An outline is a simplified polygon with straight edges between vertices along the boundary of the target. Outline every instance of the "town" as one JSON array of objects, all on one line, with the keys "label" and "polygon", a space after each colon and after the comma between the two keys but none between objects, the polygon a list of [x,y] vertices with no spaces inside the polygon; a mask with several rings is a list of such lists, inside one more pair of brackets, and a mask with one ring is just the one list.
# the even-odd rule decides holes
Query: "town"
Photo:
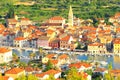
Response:
[{"label": "town", "polygon": [[[73,15],[74,10],[73,10],[71,4],[70,6],[68,15],[68,19],[63,18],[65,17],[59,16],[54,16],[43,22],[40,26],[35,26],[36,23],[28,18],[24,17],[19,17],[18,15],[14,14],[14,18],[7,18],[5,24],[0,24],[0,74],[1,72],[0,80],[120,80],[120,69],[113,69],[112,67],[112,63],[107,64],[107,67],[101,67],[99,63],[100,62],[97,62],[83,61],[76,58],[76,55],[90,55],[96,57],[96,55],[105,56],[120,56],[120,12],[118,12],[113,16],[112,16],[108,19],[108,23],[104,18],[97,18],[98,22],[98,26],[93,25],[93,21],[92,19],[88,19],[84,20],[85,19],[78,18]],[[30,53],[26,54],[28,53],[22,53],[23,51],[28,52]]]}]

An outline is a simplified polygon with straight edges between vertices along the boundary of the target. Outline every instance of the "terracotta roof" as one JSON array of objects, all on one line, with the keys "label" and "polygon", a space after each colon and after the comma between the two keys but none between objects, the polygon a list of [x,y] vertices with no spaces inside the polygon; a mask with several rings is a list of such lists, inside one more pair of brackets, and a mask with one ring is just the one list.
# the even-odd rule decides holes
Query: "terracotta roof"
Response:
[{"label": "terracotta roof", "polygon": [[77,62],[79,63],[74,63],[69,65],[70,69],[72,67],[81,68],[79,67],[84,66],[86,68],[91,67],[91,64],[82,62]]},{"label": "terracotta roof", "polygon": [[45,73],[49,75],[52,74],[54,75],[55,74],[59,73],[61,71],[52,69],[45,72]]},{"label": "terracotta roof", "polygon": [[13,40],[19,41],[24,40],[26,39],[23,37],[18,37]]},{"label": "terracotta roof", "polygon": [[98,72],[103,72],[107,70],[108,69],[102,68],[97,68],[93,71]]},{"label": "terracotta roof", "polygon": [[61,40],[65,41],[69,41],[70,37],[69,35],[66,36],[61,39]]},{"label": "terracotta roof", "polygon": [[115,69],[110,71],[112,73],[120,73],[120,70],[119,69]]},{"label": "terracotta roof", "polygon": [[53,65],[54,63],[54,65],[58,64],[58,60],[50,60]]},{"label": "terracotta roof", "polygon": [[0,49],[0,54],[3,53],[9,52],[10,50],[10,49],[2,47]]},{"label": "terracotta roof", "polygon": [[44,71],[43,73],[37,74],[35,74],[35,76],[40,77],[45,77],[43,76],[47,75]]},{"label": "terracotta roof", "polygon": [[69,67],[72,68],[70,67],[80,68],[82,65],[78,63],[72,63],[74,64],[70,64]]},{"label": "terracotta roof", "polygon": [[22,18],[21,20],[25,21],[29,21],[29,19],[27,18]]},{"label": "terracotta roof", "polygon": [[49,54],[45,57],[52,59],[51,58],[55,56],[55,54]]},{"label": "terracotta roof", "polygon": [[15,19],[8,19],[7,18],[8,22],[13,22],[17,23],[17,20]]},{"label": "terracotta roof", "polygon": [[9,80],[10,77],[8,76],[0,76],[0,80]]},{"label": "terracotta roof", "polygon": [[38,30],[34,32],[37,34],[35,35],[42,35],[44,33]]},{"label": "terracotta roof", "polygon": [[40,25],[42,26],[62,26],[62,23],[44,23],[42,24]]},{"label": "terracotta roof", "polygon": [[63,54],[59,56],[59,59],[65,59],[70,57],[66,54]]},{"label": "terracotta roof", "polygon": [[116,18],[120,17],[120,12],[118,12],[115,14],[115,18]]},{"label": "terracotta roof", "polygon": [[0,30],[6,29],[4,28],[6,27],[2,24],[0,24]]},{"label": "terracotta roof", "polygon": [[55,16],[51,18],[49,19],[51,20],[64,20],[64,18],[60,16]]},{"label": "terracotta roof", "polygon": [[23,71],[24,71],[24,69],[18,68],[13,68],[5,72],[5,74],[17,74]]},{"label": "terracotta roof", "polygon": [[31,25],[27,26],[33,30],[37,28],[36,26]]},{"label": "terracotta roof", "polygon": [[57,70],[52,69],[50,70],[49,70],[45,72],[39,74],[35,74],[35,76],[40,77],[45,77],[43,76],[52,74],[54,75],[60,72],[62,72]]},{"label": "terracotta roof", "polygon": [[94,42],[96,43],[89,44],[89,46],[103,46],[103,44],[102,43]]},{"label": "terracotta roof", "polygon": [[35,70],[31,67],[25,67],[25,71],[30,72],[34,71]]},{"label": "terracotta roof", "polygon": [[116,44],[120,44],[120,38],[115,38],[114,40],[113,38],[113,43]]},{"label": "terracotta roof", "polygon": [[49,29],[48,31],[47,29],[47,34],[51,34],[55,31]]}]

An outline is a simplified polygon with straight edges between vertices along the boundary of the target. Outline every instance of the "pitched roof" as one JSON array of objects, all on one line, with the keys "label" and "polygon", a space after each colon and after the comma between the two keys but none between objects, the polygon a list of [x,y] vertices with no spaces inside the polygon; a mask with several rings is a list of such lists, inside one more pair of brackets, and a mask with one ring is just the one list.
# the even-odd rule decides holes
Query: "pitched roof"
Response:
[{"label": "pitched roof", "polygon": [[98,72],[103,72],[107,70],[108,69],[102,68],[97,68],[93,71]]},{"label": "pitched roof", "polygon": [[103,44],[102,43],[94,42],[96,43],[89,44],[89,46],[103,46]]},{"label": "pitched roof", "polygon": [[24,40],[26,39],[23,37],[18,37],[13,40],[19,41]]},{"label": "pitched roof", "polygon": [[120,17],[120,12],[118,12],[115,14],[115,18],[116,18]]},{"label": "pitched roof", "polygon": [[10,49],[2,47],[0,49],[0,54],[3,53],[9,52],[10,50]]},{"label": "pitched roof", "polygon": [[[0,80],[9,80],[10,77],[8,76],[0,76]],[[12,78],[12,80],[13,80],[13,79]]]},{"label": "pitched roof", "polygon": [[52,74],[54,75],[55,74],[59,73],[61,71],[57,70],[51,69],[45,72],[45,73],[49,75]]},{"label": "pitched roof", "polygon": [[6,29],[4,28],[6,27],[2,24],[0,24],[0,30]]},{"label": "pitched roof", "polygon": [[50,70],[49,70],[45,72],[39,74],[35,74],[35,76],[40,77],[45,77],[43,76],[52,74],[54,75],[62,71],[52,69]]},{"label": "pitched roof", "polygon": [[91,67],[91,64],[83,62],[77,62],[79,63],[74,63],[69,65],[69,67],[73,67],[80,68],[82,66],[84,66],[86,68]]},{"label": "pitched roof", "polygon": [[58,60],[50,60],[52,64],[56,65],[58,62]]},{"label": "pitched roof", "polygon": [[45,57],[52,59],[51,58],[55,56],[55,54],[49,54]]},{"label": "pitched roof", "polygon": [[24,71],[24,69],[18,68],[13,68],[5,72],[5,74],[17,74],[23,71]]},{"label": "pitched roof", "polygon": [[17,20],[15,19],[8,19],[7,18],[8,22],[13,22],[17,23]]},{"label": "pitched roof", "polygon": [[47,75],[44,71],[43,73],[37,74],[35,74],[35,76],[40,77],[45,77],[43,76]]},{"label": "pitched roof", "polygon": [[47,34],[51,34],[55,31],[50,29],[48,31],[47,29]]},{"label": "pitched roof", "polygon": [[67,41],[70,39],[70,36],[68,35],[64,37],[60,40]]},{"label": "pitched roof", "polygon": [[23,18],[20,20],[25,21],[29,21],[29,18]]},{"label": "pitched roof", "polygon": [[59,56],[59,59],[65,59],[69,57],[67,54],[63,54]]},{"label": "pitched roof", "polygon": [[25,71],[30,72],[34,71],[35,70],[31,67],[25,67]]},{"label": "pitched roof", "polygon": [[64,18],[60,16],[53,16],[55,17],[51,17],[50,20],[64,20]]},{"label": "pitched roof", "polygon": [[38,30],[34,33],[36,33],[36,35],[42,35],[44,33]]}]

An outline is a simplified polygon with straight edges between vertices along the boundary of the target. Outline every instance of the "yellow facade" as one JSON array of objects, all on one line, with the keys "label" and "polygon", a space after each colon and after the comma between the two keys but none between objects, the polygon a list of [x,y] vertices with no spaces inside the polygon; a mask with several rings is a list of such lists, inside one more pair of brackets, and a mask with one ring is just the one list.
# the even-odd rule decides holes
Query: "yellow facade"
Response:
[{"label": "yellow facade", "polygon": [[114,45],[114,50],[113,48],[114,52],[115,53],[120,53],[120,43],[114,43],[113,47]]},{"label": "yellow facade", "polygon": [[99,43],[95,43],[88,45],[88,52],[91,53],[106,53],[106,48],[103,44]]}]

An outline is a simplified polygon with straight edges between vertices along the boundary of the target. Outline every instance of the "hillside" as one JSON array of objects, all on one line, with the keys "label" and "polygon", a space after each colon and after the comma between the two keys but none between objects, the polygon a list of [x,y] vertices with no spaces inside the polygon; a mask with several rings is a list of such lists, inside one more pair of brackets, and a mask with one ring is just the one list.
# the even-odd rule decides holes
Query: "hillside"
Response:
[{"label": "hillside", "polygon": [[[17,0],[17,2],[20,1],[18,2],[22,1],[22,3],[25,2],[32,1],[36,2],[32,5],[27,5],[21,4],[17,5],[13,5],[15,11],[15,15],[16,14],[20,16],[24,16],[29,18],[35,21],[40,22],[41,22],[47,19],[52,16],[59,15],[64,17],[67,18],[68,14],[69,6],[72,5],[73,11],[75,16],[81,18],[87,19],[88,18],[100,18],[104,17],[106,18],[113,15],[117,12],[120,12],[120,0]],[[2,17],[6,15],[9,9],[9,3],[11,2],[4,2],[6,0],[3,0],[0,5],[0,17]],[[16,3],[15,1],[14,4]]]}]

